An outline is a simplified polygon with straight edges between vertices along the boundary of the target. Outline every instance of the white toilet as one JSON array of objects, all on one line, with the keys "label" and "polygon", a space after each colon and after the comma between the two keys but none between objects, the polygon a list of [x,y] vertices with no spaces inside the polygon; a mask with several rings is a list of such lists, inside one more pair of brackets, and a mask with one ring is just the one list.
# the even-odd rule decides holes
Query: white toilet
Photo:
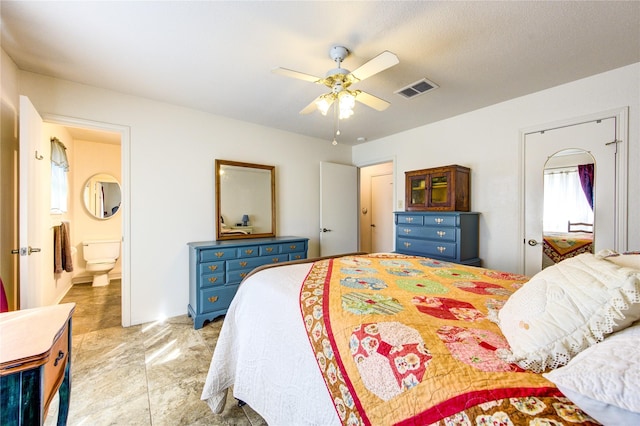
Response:
[{"label": "white toilet", "polygon": [[86,262],[86,271],[93,274],[93,286],[105,286],[109,284],[110,280],[108,274],[115,266],[117,260],[120,254],[120,240],[91,240],[89,241],[83,241],[83,256]]}]

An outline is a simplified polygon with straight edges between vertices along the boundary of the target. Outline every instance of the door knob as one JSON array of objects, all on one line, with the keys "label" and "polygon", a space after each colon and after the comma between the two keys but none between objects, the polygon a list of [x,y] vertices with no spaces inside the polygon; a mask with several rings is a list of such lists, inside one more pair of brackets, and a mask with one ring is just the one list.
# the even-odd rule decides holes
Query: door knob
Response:
[{"label": "door knob", "polygon": [[32,253],[37,252],[41,252],[41,248],[33,248],[30,246],[27,248],[23,247],[19,249],[13,249],[11,250],[11,254],[19,254],[22,256],[30,255]]},{"label": "door knob", "polygon": [[323,232],[329,232],[333,231],[331,229],[323,228],[322,227],[321,232],[325,233]]},{"label": "door knob", "polygon": [[535,246],[543,243],[537,241],[533,239],[529,239],[527,243],[531,246]]}]

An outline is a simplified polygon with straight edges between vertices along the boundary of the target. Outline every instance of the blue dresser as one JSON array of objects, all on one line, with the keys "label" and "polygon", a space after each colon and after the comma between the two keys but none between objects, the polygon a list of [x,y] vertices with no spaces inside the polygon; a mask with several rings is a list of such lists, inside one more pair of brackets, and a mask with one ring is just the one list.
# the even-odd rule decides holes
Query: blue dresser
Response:
[{"label": "blue dresser", "polygon": [[440,260],[475,266],[480,266],[481,262],[479,255],[479,213],[471,212],[395,212],[396,234],[396,253],[418,255]]},{"label": "blue dresser", "polygon": [[194,320],[194,328],[198,329],[204,326],[204,322],[225,314],[242,280],[250,271],[259,266],[293,260],[303,259],[307,258],[308,239],[295,237],[277,237],[269,238],[201,242],[189,242],[189,300],[188,313]]}]

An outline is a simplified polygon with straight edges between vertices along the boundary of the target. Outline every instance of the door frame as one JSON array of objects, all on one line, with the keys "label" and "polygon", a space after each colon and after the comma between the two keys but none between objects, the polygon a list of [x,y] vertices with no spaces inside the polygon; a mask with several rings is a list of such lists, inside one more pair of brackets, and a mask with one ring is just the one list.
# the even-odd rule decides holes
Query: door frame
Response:
[{"label": "door frame", "polygon": [[[370,222],[376,227],[369,226],[370,252],[374,253],[381,252],[392,252],[394,249],[394,204],[394,190],[395,184],[392,173],[370,175],[369,177],[370,195],[369,193],[371,209],[370,215]],[[383,194],[387,195],[388,185],[389,178],[392,187],[391,194],[391,199],[383,199],[378,202],[373,202],[378,199],[378,195]],[[380,251],[374,242],[378,240],[383,241],[383,249]],[[374,220],[375,218],[381,211],[384,214],[379,216],[384,225],[379,226],[380,221]],[[382,185],[378,184],[373,184],[375,180],[384,178]],[[381,236],[380,229],[386,226],[389,226]],[[386,206],[386,202],[391,203]],[[387,189],[383,189],[386,185]]]},{"label": "door frame", "polygon": [[616,123],[615,130],[616,134],[615,141],[617,145],[615,172],[616,189],[614,211],[615,224],[614,249],[621,251],[627,250],[628,242],[628,154],[629,135],[628,120],[629,107],[627,106],[581,116],[525,128],[520,130],[519,155],[520,159],[519,176],[520,198],[520,220],[518,237],[519,255],[519,272],[523,274],[525,265],[525,197],[525,167],[526,163],[525,152],[525,139],[528,134],[581,124],[603,119],[614,118]]},{"label": "door frame", "polygon": [[131,325],[131,210],[131,147],[130,136],[131,130],[129,126],[51,114],[42,114],[42,121],[53,124],[85,128],[101,131],[106,131],[119,133],[121,138],[121,180],[122,202],[120,210],[122,221],[122,272],[121,283],[122,287],[121,310],[122,326],[127,327]]},{"label": "door frame", "polygon": [[[361,192],[360,169],[364,167],[373,166],[385,163],[392,163],[393,195],[393,202],[392,211],[404,210],[404,206],[400,206],[398,200],[402,200],[404,203],[404,185],[400,194],[401,198],[398,198],[398,194],[397,163],[397,158],[395,154],[391,156],[379,158],[356,163],[354,164],[358,169],[358,218],[360,218],[361,200]],[[396,229],[394,225],[392,233],[393,242],[392,246],[394,251],[396,249],[395,245],[396,237]],[[361,236],[359,232],[358,246],[361,250]],[[360,220],[358,220],[358,227],[360,227]]]}]

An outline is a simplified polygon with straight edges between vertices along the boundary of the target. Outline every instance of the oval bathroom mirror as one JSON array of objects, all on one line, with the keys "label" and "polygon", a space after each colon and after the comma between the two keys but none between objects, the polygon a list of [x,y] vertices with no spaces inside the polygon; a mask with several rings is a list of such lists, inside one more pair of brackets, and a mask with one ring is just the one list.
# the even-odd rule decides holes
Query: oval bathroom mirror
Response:
[{"label": "oval bathroom mirror", "polygon": [[121,202],[121,190],[120,185],[117,179],[109,174],[102,173],[91,176],[85,184],[83,192],[84,204],[88,212],[97,219],[108,219],[114,216],[120,208]]}]

